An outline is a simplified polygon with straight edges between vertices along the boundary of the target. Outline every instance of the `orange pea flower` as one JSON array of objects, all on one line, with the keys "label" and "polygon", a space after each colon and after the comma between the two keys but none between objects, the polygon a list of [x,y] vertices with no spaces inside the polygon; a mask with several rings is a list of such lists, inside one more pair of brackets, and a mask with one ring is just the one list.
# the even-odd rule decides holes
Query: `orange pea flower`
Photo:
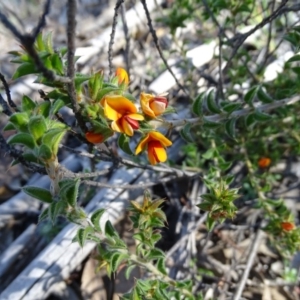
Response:
[{"label": "orange pea flower", "polygon": [[281,228],[286,231],[290,231],[294,230],[296,226],[295,225],[295,224],[291,222],[287,222],[287,221],[285,222],[281,222]]},{"label": "orange pea flower", "polygon": [[271,159],[267,157],[263,157],[259,159],[258,164],[260,168],[267,168],[271,163]]},{"label": "orange pea flower", "polygon": [[85,133],[86,140],[90,142],[91,143],[95,144],[102,143],[105,139],[105,138],[102,134],[89,131]]},{"label": "orange pea flower", "polygon": [[127,134],[129,136],[133,136],[135,130],[139,129],[139,125],[138,121],[144,120],[144,118],[141,114],[137,113],[137,109],[135,105],[131,101],[124,97],[120,95],[108,95],[101,100],[101,104],[103,105],[104,109],[104,113],[107,118],[112,121],[111,128],[115,131]]},{"label": "orange pea flower", "polygon": [[135,153],[136,155],[143,151],[147,148],[148,154],[148,158],[151,164],[154,165],[160,162],[165,162],[167,159],[167,154],[165,148],[172,145],[172,142],[159,132],[155,131],[151,131],[141,140],[137,146]]},{"label": "orange pea flower", "polygon": [[143,113],[153,118],[162,114],[163,114],[168,105],[168,102],[166,98],[161,96],[155,96],[150,94],[142,93],[141,92],[140,99],[141,106]]},{"label": "orange pea flower", "polygon": [[119,67],[119,68],[116,69],[115,76],[119,77],[118,78],[118,81],[119,85],[123,83],[125,83],[125,85],[128,85],[129,81],[128,73],[127,73],[125,69]]}]

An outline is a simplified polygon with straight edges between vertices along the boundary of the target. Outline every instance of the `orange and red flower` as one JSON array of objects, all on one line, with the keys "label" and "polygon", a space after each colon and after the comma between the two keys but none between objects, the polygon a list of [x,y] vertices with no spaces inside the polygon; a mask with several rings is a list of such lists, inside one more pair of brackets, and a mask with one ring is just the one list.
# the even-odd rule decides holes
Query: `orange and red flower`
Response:
[{"label": "orange and red flower", "polygon": [[165,162],[167,159],[167,154],[165,148],[172,145],[172,142],[159,132],[155,131],[151,131],[141,140],[137,146],[135,153],[136,155],[143,151],[147,148],[148,154],[148,158],[151,164],[154,165],[160,162]]},{"label": "orange and red flower", "polygon": [[160,115],[164,113],[168,105],[168,102],[166,98],[161,96],[155,96],[150,94],[142,93],[141,92],[140,99],[141,106],[143,113],[153,118],[155,118]]},{"label": "orange and red flower", "polygon": [[93,132],[91,131],[85,133],[86,140],[90,142],[91,143],[95,144],[102,143],[105,139],[105,138],[102,134]]},{"label": "orange and red flower", "polygon": [[260,168],[267,168],[271,163],[271,159],[267,157],[263,157],[259,159],[258,164]]},{"label": "orange and red flower", "polygon": [[129,100],[123,96],[119,95],[109,95],[104,97],[101,101],[101,105],[103,105],[105,115],[108,119],[113,121],[110,127],[115,131],[127,134],[129,136],[133,136],[135,130],[139,129],[139,125],[138,121],[144,120],[144,118],[141,114],[137,113],[137,109],[135,105]]},{"label": "orange and red flower", "polygon": [[295,224],[291,222],[285,221],[286,222],[281,222],[281,224],[280,224],[282,229],[285,231],[291,231],[295,229],[296,228]]},{"label": "orange and red flower", "polygon": [[123,83],[128,86],[129,80],[128,74],[125,69],[119,67],[119,68],[116,69],[115,76],[118,77],[118,81],[119,85]]}]

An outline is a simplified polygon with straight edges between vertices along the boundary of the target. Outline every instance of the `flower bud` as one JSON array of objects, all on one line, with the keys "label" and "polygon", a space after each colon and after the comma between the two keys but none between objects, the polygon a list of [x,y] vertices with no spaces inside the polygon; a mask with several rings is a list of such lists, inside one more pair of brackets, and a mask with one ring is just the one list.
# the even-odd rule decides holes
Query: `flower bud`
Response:
[{"label": "flower bud", "polygon": [[119,85],[123,83],[128,86],[129,80],[128,74],[125,69],[119,67],[119,68],[116,69],[115,76],[118,77],[118,81]]},{"label": "flower bud", "polygon": [[281,228],[285,231],[291,231],[295,229],[295,224],[291,222],[281,222]]},{"label": "flower bud", "polygon": [[267,168],[271,163],[271,159],[266,157],[263,157],[259,159],[258,164],[260,168]]},{"label": "flower bud", "polygon": [[105,139],[105,138],[102,134],[98,133],[96,133],[89,131],[91,132],[86,132],[85,136],[87,141],[88,141],[93,144],[97,144],[102,143]]},{"label": "flower bud", "polygon": [[168,105],[168,103],[167,98],[160,96],[155,96],[151,94],[141,93],[140,100],[141,106],[143,113],[153,118],[155,118],[160,115],[164,113]]}]

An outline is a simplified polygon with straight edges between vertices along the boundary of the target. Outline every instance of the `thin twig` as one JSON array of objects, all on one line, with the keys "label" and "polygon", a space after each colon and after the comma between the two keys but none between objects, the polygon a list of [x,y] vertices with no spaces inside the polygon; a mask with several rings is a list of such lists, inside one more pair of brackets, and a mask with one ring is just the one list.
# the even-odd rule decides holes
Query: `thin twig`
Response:
[{"label": "thin twig", "polygon": [[262,231],[260,230],[258,230],[255,237],[251,247],[249,257],[248,257],[246,266],[242,277],[238,285],[237,284],[238,287],[234,295],[233,300],[237,300],[241,299],[241,296],[243,291],[252,266],[256,255],[257,253],[258,248],[261,241],[262,235]]},{"label": "thin twig", "polygon": [[258,24],[252,29],[247,32],[243,34],[238,34],[231,38],[229,42],[231,43],[235,43],[232,53],[226,65],[223,70],[223,74],[225,74],[230,66],[231,62],[237,53],[239,49],[243,44],[247,38],[258,30],[265,26],[267,24],[271,22],[287,10],[284,9],[288,0],[283,0],[281,4],[272,14],[265,18]]},{"label": "thin twig", "polygon": [[11,106],[9,107],[15,108],[17,107],[15,103],[13,101],[11,97],[10,90],[7,82],[3,74],[1,72],[0,74],[0,79],[2,83],[6,93],[8,104]]},{"label": "thin twig", "polygon": [[159,54],[167,69],[170,73],[174,79],[179,88],[186,94],[188,94],[187,93],[184,87],[180,84],[178,80],[168,63],[165,57],[164,56],[159,44],[158,38],[152,24],[152,20],[146,3],[146,0],[141,0],[141,2],[145,11],[146,16],[147,18],[149,29],[153,39],[154,43]]},{"label": "thin twig", "polygon": [[70,98],[73,111],[75,115],[77,121],[82,131],[85,132],[88,130],[83,119],[80,113],[76,95],[74,79],[75,75],[75,63],[74,59],[75,53],[75,39],[76,17],[76,0],[68,0],[67,13],[67,43],[68,47],[67,62],[67,74],[71,81],[67,85],[68,94]]},{"label": "thin twig", "polygon": [[166,257],[167,258],[173,255],[173,254],[180,246],[183,243],[189,238],[190,234],[191,234],[197,230],[201,224],[202,224],[206,221],[207,217],[208,214],[206,212],[197,222],[186,234],[181,237],[171,249],[167,252]]},{"label": "thin twig", "polygon": [[4,113],[5,115],[10,116],[11,116],[13,112],[11,110],[9,106],[5,100],[0,93],[0,106],[2,109],[0,111]]},{"label": "thin twig", "polygon": [[121,6],[121,16],[123,25],[123,29],[125,37],[125,51],[124,55],[125,59],[126,69],[130,80],[130,64],[129,60],[130,42],[129,32],[125,16],[126,11],[125,10],[125,6],[124,2]]},{"label": "thin twig", "polygon": [[115,10],[113,18],[112,28],[112,32],[111,32],[109,44],[108,51],[109,71],[109,76],[112,76],[112,49],[114,42],[115,33],[117,22],[118,11],[121,5],[124,1],[125,0],[118,0],[115,6],[114,10]]},{"label": "thin twig", "polygon": [[32,36],[34,40],[36,39],[41,30],[45,27],[46,23],[46,16],[49,14],[50,10],[50,6],[51,0],[47,0],[44,7],[43,13],[36,27],[33,31]]},{"label": "thin twig", "polygon": [[10,30],[15,37],[19,40],[26,50],[29,55],[33,60],[38,70],[42,73],[44,77],[51,81],[59,82],[64,83],[71,83],[71,78],[56,75],[54,72],[46,68],[39,56],[34,48],[35,37],[33,35],[27,34],[21,34],[18,30],[7,18],[0,10],[0,21],[6,28]]},{"label": "thin twig", "polygon": [[[165,183],[172,181],[175,181],[180,179],[180,177],[176,176],[177,177],[173,176],[171,177],[169,176],[167,177],[154,182],[142,182],[138,184],[131,184],[117,185],[119,184],[112,185],[104,183],[86,180],[85,179],[82,183],[92,186],[102,187],[114,189],[120,189],[118,188],[131,190],[136,189],[140,189],[138,188],[144,189],[158,184]],[[196,174],[188,178],[192,179],[200,175]]]}]

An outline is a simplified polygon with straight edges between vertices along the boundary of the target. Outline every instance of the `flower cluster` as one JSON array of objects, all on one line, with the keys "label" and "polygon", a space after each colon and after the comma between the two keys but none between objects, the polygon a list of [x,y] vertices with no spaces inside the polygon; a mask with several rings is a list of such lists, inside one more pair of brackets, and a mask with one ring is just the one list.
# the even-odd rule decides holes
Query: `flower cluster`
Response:
[{"label": "flower cluster", "polygon": [[89,88],[90,92],[89,96],[90,100],[83,104],[83,114],[90,126],[89,130],[85,135],[88,142],[95,144],[102,143],[115,132],[122,134],[130,138],[134,135],[137,131],[143,135],[135,150],[136,155],[144,151],[148,151],[148,156],[150,163],[154,165],[167,160],[167,154],[165,148],[172,145],[171,141],[161,133],[155,130],[150,126],[149,121],[158,117],[165,113],[168,106],[168,102],[166,97],[143,93],[140,96],[140,111],[133,101],[134,97],[126,92],[129,82],[129,77],[126,71],[122,67],[116,70],[115,76],[110,83],[105,86],[102,79],[102,75],[96,74],[89,80]]}]

